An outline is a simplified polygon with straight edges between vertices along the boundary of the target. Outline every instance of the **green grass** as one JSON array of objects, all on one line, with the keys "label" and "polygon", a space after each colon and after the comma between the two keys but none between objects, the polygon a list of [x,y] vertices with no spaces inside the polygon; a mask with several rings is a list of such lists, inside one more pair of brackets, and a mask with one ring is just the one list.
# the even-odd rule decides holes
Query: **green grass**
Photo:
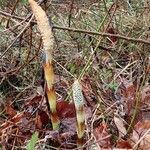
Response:
[{"label": "green grass", "polygon": [[38,132],[35,132],[32,136],[28,144],[27,145],[27,150],[36,150],[35,147],[38,140],[38,136],[39,136]]}]

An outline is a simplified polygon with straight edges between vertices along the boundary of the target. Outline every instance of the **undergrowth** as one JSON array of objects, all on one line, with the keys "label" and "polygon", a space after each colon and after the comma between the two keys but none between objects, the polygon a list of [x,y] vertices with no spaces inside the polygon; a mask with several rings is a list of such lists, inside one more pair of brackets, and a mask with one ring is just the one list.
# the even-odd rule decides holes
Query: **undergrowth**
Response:
[{"label": "undergrowth", "polygon": [[[150,39],[149,34],[150,22],[149,17],[150,13],[149,8],[150,6],[147,0],[141,1],[137,0],[131,1],[126,0],[122,1],[105,0],[101,1],[97,0],[77,0],[51,1],[47,0],[43,1],[39,1],[40,6],[44,9],[48,17],[54,33],[55,41],[53,55],[53,60],[55,76],[55,82],[54,86],[57,94],[58,104],[57,108],[61,121],[59,130],[54,132],[52,128],[45,96],[45,92],[42,66],[44,57],[42,40],[35,18],[31,20],[32,12],[27,0],[17,0],[14,2],[0,0],[0,99],[0,142],[1,148],[10,149],[25,149],[29,140],[28,146],[36,142],[35,149],[77,149],[76,141],[77,139],[75,109],[73,104],[72,87],[75,78],[80,79],[85,102],[86,126],[83,147],[87,149],[116,148],[130,148],[149,149],[148,139],[150,123],[149,103],[150,101],[150,90],[149,86],[150,82]],[[39,137],[31,143],[35,132],[38,132]],[[108,35],[97,35],[105,32]]]}]

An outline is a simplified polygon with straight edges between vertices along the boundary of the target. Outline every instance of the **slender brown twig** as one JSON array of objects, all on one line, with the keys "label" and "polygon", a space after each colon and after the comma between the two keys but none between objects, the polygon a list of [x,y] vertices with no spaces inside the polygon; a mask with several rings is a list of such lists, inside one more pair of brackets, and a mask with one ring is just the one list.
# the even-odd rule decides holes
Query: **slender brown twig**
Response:
[{"label": "slender brown twig", "polygon": [[[102,32],[91,31],[80,29],[66,27],[58,26],[55,25],[51,28],[56,29],[66,30],[68,31],[77,32],[86,34],[90,34],[95,35],[107,37],[114,37],[125,40],[133,42],[138,42],[136,43],[140,42],[138,43],[150,44],[150,41],[138,38],[137,39],[135,38],[125,36],[118,34],[113,34]],[[4,12],[0,10],[0,14],[4,16],[12,16],[10,17],[16,19],[20,20],[24,20],[24,18],[9,14],[9,13]],[[36,24],[36,22],[34,21],[31,22],[34,24]],[[28,20],[29,19],[25,20],[28,21]]]},{"label": "slender brown twig", "polygon": [[[20,0],[17,0],[14,5],[11,12],[11,16],[13,14],[19,1]],[[9,23],[11,18],[9,18],[6,25],[6,28],[9,28]]]}]

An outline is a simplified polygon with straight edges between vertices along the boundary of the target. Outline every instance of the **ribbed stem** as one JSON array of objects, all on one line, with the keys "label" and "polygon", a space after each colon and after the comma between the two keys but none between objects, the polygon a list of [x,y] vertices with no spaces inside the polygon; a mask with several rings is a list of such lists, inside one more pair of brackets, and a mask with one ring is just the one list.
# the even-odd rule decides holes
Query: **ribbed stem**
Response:
[{"label": "ribbed stem", "polygon": [[47,86],[46,91],[47,96],[50,109],[51,113],[51,120],[53,128],[53,130],[55,130],[59,128],[59,124],[60,122],[57,114],[56,105],[56,98],[57,100],[55,90],[53,85],[54,83],[54,73],[52,63],[49,63],[49,62],[44,65],[44,70],[45,78]]},{"label": "ribbed stem", "polygon": [[52,63],[52,53],[54,45],[54,37],[52,31],[52,29],[49,23],[48,17],[46,15],[45,11],[33,0],[29,0],[29,2],[31,6],[33,12],[36,18],[38,27],[40,31],[42,38],[43,42],[43,46],[44,52],[46,57],[44,61],[45,62],[44,66],[43,64],[44,72],[46,83],[46,92],[50,109],[51,112],[50,117],[51,115],[51,120],[53,128],[53,130],[58,129],[59,127],[59,122],[60,124],[59,118],[57,113],[56,104],[56,94],[54,88],[54,73]]},{"label": "ribbed stem", "polygon": [[72,88],[73,90],[73,98],[75,106],[76,111],[77,125],[77,130],[78,142],[78,146],[82,146],[83,142],[84,135],[85,131],[85,119],[84,104],[84,100],[81,87],[80,82],[79,84],[78,80],[75,80],[75,81]]}]

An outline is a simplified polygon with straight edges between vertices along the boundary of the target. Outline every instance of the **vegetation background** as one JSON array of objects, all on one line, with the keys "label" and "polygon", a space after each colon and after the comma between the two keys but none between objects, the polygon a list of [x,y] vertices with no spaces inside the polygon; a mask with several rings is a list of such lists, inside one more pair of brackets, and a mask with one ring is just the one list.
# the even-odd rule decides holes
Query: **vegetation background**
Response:
[{"label": "vegetation background", "polygon": [[150,72],[150,4],[149,0],[85,0],[49,0],[39,1],[40,5],[45,11],[49,18],[54,31],[55,41],[55,48],[53,54],[54,58],[55,84],[58,99],[67,103],[60,103],[60,117],[62,120],[59,133],[52,131],[44,96],[44,90],[41,85],[43,86],[42,61],[45,56],[42,51],[43,46],[41,36],[38,30],[35,19],[31,20],[32,12],[27,0],[0,0],[0,125],[0,144],[2,149],[30,149],[28,142],[31,139],[33,146],[36,141],[36,149],[55,149],[59,148],[66,149],[76,149],[76,138],[74,109],[72,109],[72,92],[71,88],[75,78],[80,78],[85,101],[85,110],[87,115],[86,122],[86,133],[85,137],[86,141],[84,145],[86,149],[128,148],[133,149],[150,149]]}]

